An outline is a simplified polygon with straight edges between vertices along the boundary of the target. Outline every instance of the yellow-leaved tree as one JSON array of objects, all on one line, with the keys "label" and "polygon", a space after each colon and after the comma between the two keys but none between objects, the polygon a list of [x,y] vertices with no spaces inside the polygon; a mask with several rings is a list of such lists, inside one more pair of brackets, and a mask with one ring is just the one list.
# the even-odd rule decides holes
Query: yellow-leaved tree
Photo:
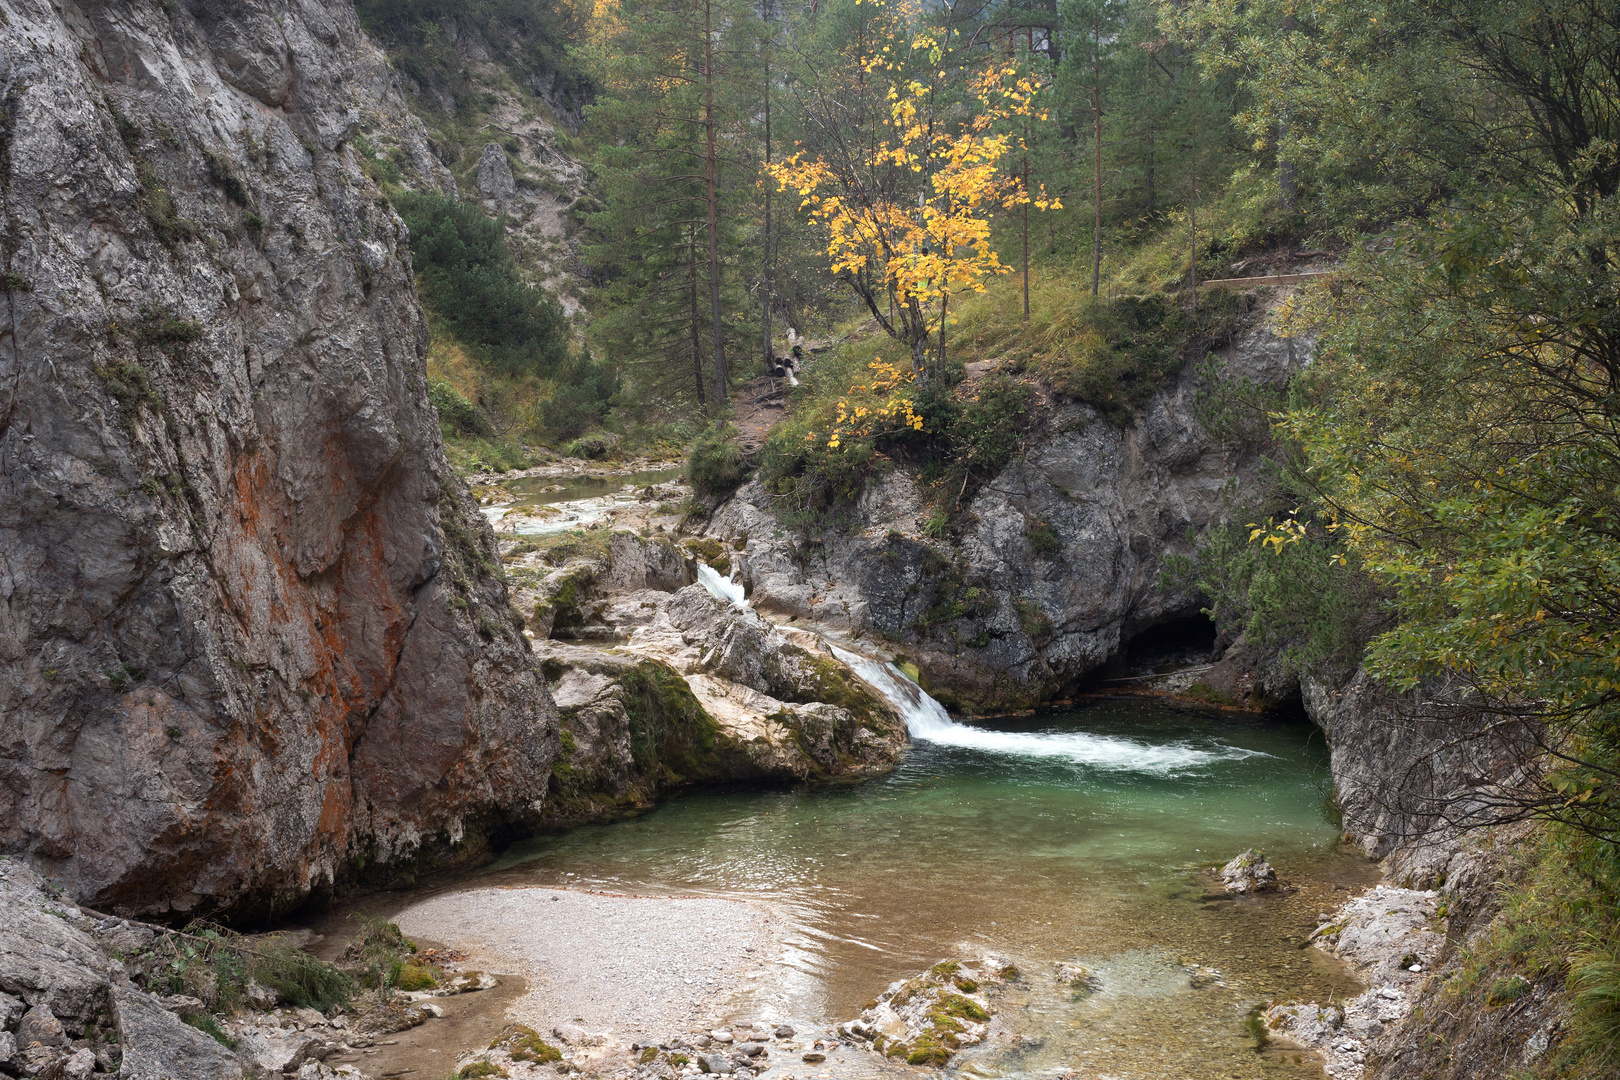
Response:
[{"label": "yellow-leaved tree", "polygon": [[[799,193],[802,209],[827,230],[830,267],[864,302],[881,327],[909,350],[917,380],[927,380],[929,346],[937,334],[941,353],[951,294],[982,291],[987,277],[1009,271],[990,244],[991,211],[1033,204],[1042,209],[1061,205],[1042,190],[1030,193],[1019,176],[1003,169],[1003,160],[1022,147],[1021,136],[1004,122],[1014,117],[1046,119],[1036,102],[1041,85],[1013,63],[995,62],[970,73],[961,88],[939,38],[923,27],[919,4],[867,0],[873,33],[860,36],[843,74],[821,76],[810,105],[812,144],[783,161],[762,166],[781,189]],[[849,109],[837,99],[860,96],[877,107]],[[864,116],[866,122],[848,123],[851,116]]]}]

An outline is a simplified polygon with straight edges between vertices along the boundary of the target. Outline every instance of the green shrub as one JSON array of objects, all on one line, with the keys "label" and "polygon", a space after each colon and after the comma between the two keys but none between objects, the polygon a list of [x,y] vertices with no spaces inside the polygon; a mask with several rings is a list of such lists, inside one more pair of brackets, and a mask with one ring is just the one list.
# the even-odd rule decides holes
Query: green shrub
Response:
[{"label": "green shrub", "polygon": [[1213,288],[1202,295],[1197,311],[1189,311],[1164,295],[1124,296],[1110,300],[1086,299],[1080,309],[1077,332],[1066,346],[1038,360],[1035,368],[1058,394],[1089,404],[1113,424],[1126,424],[1180,369],[1184,360],[1228,341],[1248,307],[1242,296]]},{"label": "green shrub", "polygon": [[428,382],[429,398],[438,414],[441,425],[447,429],[447,434],[486,437],[494,436],[496,432],[483,412],[455,389],[448,381],[430,378]]},{"label": "green shrub", "polygon": [[1522,998],[1533,990],[1533,984],[1519,976],[1509,976],[1497,980],[1492,986],[1487,996],[1487,1003],[1494,1006],[1507,1004]]},{"label": "green shrub", "polygon": [[409,227],[416,270],[434,312],[448,325],[458,340],[496,371],[509,375],[552,375],[564,369],[572,334],[561,308],[545,291],[524,281],[507,243],[503,221],[490,218],[472,204],[459,202],[434,192],[414,192],[401,195],[397,207]]},{"label": "green shrub", "polygon": [[688,452],[686,466],[686,478],[698,493],[715,497],[723,497],[735,490],[746,478],[747,470],[742,451],[736,440],[737,432],[730,424],[709,426],[699,435]]},{"label": "green shrub", "polygon": [[1061,543],[1053,530],[1046,522],[1032,518],[1026,520],[1026,537],[1034,554],[1042,558],[1050,559],[1061,552]]},{"label": "green shrub", "polygon": [[358,990],[353,978],[340,969],[305,952],[293,937],[279,935],[257,939],[249,970],[257,981],[275,991],[286,1002],[296,1007],[309,1008],[324,1012],[348,1002]]}]

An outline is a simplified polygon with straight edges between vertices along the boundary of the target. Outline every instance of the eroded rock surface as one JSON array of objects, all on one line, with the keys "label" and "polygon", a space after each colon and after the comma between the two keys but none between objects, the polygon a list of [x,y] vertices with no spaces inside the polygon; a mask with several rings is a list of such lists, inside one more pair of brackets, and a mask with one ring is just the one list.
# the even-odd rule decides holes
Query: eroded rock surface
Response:
[{"label": "eroded rock surface", "polygon": [[538,821],[555,746],[555,715],[509,612],[488,529],[446,466],[422,368],[427,331],[415,296],[404,227],[364,174],[349,142],[365,111],[413,147],[422,141],[382,56],[364,39],[350,5],[281,0],[185,5],[110,2],[78,6],[11,0],[0,5],[0,90],[3,94],[6,311],[0,322],[0,751],[0,850],[25,856],[96,906],[136,912],[290,905],[336,881],[426,852],[475,853],[488,830]]}]

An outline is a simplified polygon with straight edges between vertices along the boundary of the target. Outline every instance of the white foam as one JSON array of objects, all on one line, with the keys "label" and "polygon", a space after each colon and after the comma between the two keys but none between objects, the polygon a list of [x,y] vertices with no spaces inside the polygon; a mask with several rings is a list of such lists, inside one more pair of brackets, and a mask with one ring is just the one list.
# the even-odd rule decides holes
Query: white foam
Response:
[{"label": "white foam", "polygon": [[698,581],[714,596],[745,610],[749,607],[742,584],[723,577],[709,565],[700,561],[696,564]]},{"label": "white foam", "polygon": [[898,709],[913,739],[993,753],[1032,758],[1054,759],[1102,770],[1156,773],[1163,775],[1206,766],[1214,762],[1264,755],[1237,747],[1203,749],[1181,742],[1156,745],[1129,738],[1076,732],[995,732],[953,722],[942,705],[896,668],[832,645],[833,653]]}]

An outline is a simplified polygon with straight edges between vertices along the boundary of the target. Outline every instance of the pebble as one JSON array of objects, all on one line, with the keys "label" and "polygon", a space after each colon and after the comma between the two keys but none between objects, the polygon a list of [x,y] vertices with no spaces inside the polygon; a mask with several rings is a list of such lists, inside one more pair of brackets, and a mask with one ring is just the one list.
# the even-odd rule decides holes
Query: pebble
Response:
[{"label": "pebble", "polygon": [[796,1033],[794,1028],[785,1024],[775,1028],[775,1036],[778,1038],[792,1038]]},{"label": "pebble", "polygon": [[710,1037],[716,1041],[724,1044],[728,1044],[734,1042],[734,1037],[730,1031],[722,1030],[715,1030],[710,1032]]},{"label": "pebble", "polygon": [[814,1064],[823,1062],[827,1059],[825,1054],[817,1051],[808,1051],[802,1054],[802,1059],[805,1063]]}]

